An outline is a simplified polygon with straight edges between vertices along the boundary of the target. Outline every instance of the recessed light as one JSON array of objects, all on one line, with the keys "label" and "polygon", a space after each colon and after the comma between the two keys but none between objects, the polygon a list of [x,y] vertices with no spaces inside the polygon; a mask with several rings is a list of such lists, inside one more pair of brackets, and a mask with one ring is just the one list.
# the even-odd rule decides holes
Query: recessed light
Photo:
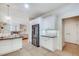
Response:
[{"label": "recessed light", "polygon": [[25,6],[24,4],[25,8],[29,8],[29,4],[25,4]]}]

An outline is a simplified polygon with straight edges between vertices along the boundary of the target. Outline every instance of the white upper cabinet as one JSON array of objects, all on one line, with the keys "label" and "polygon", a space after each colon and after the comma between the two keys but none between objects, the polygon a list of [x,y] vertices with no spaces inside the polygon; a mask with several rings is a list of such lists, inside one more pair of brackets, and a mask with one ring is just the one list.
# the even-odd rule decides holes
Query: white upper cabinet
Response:
[{"label": "white upper cabinet", "polygon": [[56,23],[56,16],[49,16],[45,18],[44,17],[41,24],[42,30],[52,29],[56,29],[56,25],[55,27]]},{"label": "white upper cabinet", "polygon": [[8,25],[10,26],[10,31],[20,31],[20,24],[18,24],[12,25],[14,24],[10,25],[12,24]]}]

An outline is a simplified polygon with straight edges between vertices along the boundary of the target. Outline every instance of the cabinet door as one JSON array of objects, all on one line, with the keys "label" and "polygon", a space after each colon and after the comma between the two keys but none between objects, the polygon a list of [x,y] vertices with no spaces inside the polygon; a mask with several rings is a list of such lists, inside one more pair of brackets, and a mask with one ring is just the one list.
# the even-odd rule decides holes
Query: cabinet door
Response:
[{"label": "cabinet door", "polygon": [[41,37],[40,40],[40,46],[45,47],[46,43],[46,38],[45,37]]},{"label": "cabinet door", "polygon": [[56,47],[56,38],[52,38],[42,37],[40,41],[42,43],[40,43],[42,47],[43,47],[49,50],[54,51],[55,51]]},{"label": "cabinet door", "polygon": [[11,40],[1,40],[0,43],[0,55],[10,52],[12,48],[11,43],[12,43]]},{"label": "cabinet door", "polygon": [[48,38],[46,42],[46,48],[52,51],[55,51],[56,45],[56,39],[54,38]]},{"label": "cabinet door", "polygon": [[12,47],[13,49],[17,49],[22,48],[22,38],[15,38],[17,39],[13,39],[12,42]]},{"label": "cabinet door", "polygon": [[42,25],[43,29],[55,29],[56,27],[56,17],[54,16],[49,16],[43,19],[45,20],[42,21]]},{"label": "cabinet door", "polygon": [[16,28],[17,31],[20,31],[20,25],[17,25]]},{"label": "cabinet door", "polygon": [[70,19],[66,20],[64,22],[64,30],[65,42],[76,43],[77,39],[77,29],[76,22],[77,24],[76,20]]}]

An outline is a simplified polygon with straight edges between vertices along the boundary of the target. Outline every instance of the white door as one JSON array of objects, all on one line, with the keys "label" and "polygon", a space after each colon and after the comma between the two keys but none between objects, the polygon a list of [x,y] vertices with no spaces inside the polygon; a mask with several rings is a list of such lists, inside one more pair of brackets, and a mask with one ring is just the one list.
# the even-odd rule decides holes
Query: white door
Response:
[{"label": "white door", "polygon": [[77,24],[76,26],[77,22],[77,21],[73,19],[66,19],[68,20],[64,20],[64,36],[65,42],[75,43],[76,45],[77,41]]},{"label": "white door", "polygon": [[79,44],[79,18],[77,21],[76,27],[77,25],[77,44]]}]

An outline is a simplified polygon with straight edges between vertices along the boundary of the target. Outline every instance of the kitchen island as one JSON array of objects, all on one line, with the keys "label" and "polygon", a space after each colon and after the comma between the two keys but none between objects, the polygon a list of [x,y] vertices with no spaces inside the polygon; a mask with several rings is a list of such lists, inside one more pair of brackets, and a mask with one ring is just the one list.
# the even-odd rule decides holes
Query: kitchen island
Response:
[{"label": "kitchen island", "polygon": [[13,52],[22,48],[22,38],[18,36],[13,37],[11,36],[9,37],[0,37],[0,55],[4,55],[8,53]]}]

